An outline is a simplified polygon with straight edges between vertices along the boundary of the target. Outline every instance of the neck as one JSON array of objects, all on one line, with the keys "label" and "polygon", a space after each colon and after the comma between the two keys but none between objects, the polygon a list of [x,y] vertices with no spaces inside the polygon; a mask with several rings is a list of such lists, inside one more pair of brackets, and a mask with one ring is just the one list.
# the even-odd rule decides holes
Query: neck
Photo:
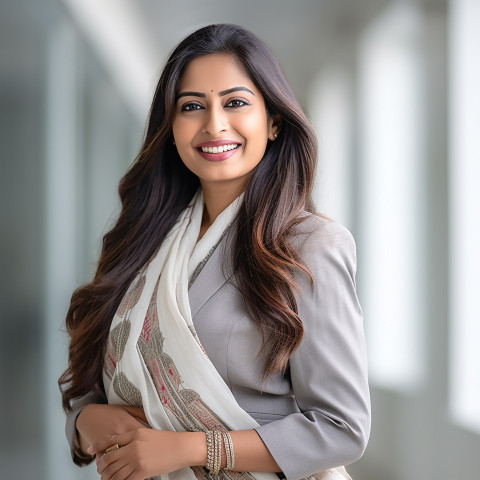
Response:
[{"label": "neck", "polygon": [[204,182],[201,182],[204,196],[205,205],[202,222],[201,235],[211,226],[221,212],[222,213],[242,192],[244,190],[237,185],[234,188],[233,185],[220,183],[216,184],[212,184]]}]

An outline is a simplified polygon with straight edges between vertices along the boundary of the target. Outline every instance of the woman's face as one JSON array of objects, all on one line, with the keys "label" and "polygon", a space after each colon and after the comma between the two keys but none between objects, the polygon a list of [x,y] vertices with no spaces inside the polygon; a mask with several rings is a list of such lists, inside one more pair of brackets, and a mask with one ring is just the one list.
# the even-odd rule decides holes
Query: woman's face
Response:
[{"label": "woman's face", "polygon": [[235,58],[225,54],[216,54],[195,58],[188,66],[180,79],[173,123],[173,135],[179,155],[186,166],[198,176],[204,188],[214,183],[222,183],[240,192],[244,187],[251,173],[261,160],[265,152],[268,139],[273,140],[276,127],[272,118],[267,113],[263,96]]}]

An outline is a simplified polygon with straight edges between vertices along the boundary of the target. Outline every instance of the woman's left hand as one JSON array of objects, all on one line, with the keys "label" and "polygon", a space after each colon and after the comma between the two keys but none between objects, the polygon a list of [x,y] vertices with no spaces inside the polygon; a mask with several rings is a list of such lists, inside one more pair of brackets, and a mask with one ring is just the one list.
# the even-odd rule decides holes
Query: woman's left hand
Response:
[{"label": "woman's left hand", "polygon": [[147,428],[141,428],[100,441],[87,450],[93,455],[101,453],[117,443],[121,448],[112,451],[103,455],[97,462],[97,471],[101,476],[102,480],[120,480],[128,478],[128,480],[141,480],[177,470],[187,466],[200,464],[204,453],[206,458],[206,448],[202,449],[205,441],[201,436],[206,434],[199,432],[176,432],[156,430]]}]

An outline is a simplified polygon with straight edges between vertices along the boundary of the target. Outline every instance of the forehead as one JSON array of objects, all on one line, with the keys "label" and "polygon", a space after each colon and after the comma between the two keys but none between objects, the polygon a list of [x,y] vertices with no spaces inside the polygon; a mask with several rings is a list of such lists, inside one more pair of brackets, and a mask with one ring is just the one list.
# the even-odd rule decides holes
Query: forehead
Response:
[{"label": "forehead", "polygon": [[213,54],[203,56],[196,58],[189,63],[179,80],[178,92],[184,90],[207,91],[217,91],[224,90],[231,87],[244,85],[255,88],[255,90],[251,89],[256,93],[257,91],[252,81],[244,68],[236,58],[230,55],[224,54]]}]

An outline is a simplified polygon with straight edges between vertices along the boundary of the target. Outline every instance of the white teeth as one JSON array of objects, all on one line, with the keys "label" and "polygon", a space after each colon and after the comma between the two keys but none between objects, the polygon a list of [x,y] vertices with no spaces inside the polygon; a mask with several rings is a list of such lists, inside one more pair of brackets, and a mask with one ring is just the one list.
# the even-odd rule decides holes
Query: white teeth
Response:
[{"label": "white teeth", "polygon": [[214,154],[221,153],[235,149],[240,145],[237,144],[231,144],[227,145],[223,145],[218,147],[201,147],[202,152],[207,153],[212,153]]}]

